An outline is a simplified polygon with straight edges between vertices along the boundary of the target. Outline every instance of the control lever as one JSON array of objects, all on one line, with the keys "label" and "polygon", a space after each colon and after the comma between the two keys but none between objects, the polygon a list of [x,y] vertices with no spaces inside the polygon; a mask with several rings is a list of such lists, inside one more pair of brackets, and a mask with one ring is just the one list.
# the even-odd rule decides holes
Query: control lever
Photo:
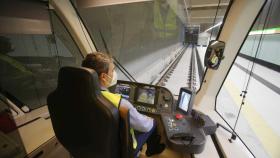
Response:
[{"label": "control lever", "polygon": [[170,97],[168,96],[163,96],[163,99],[166,101],[170,101]]},{"label": "control lever", "polygon": [[177,140],[175,139],[181,140],[190,141],[191,142],[194,138],[194,136],[187,133],[177,133],[173,134],[170,138],[173,139]]},{"label": "control lever", "polygon": [[205,125],[205,121],[201,118],[200,113],[194,110],[192,110],[191,114],[195,124],[196,124],[197,127],[201,127]]}]

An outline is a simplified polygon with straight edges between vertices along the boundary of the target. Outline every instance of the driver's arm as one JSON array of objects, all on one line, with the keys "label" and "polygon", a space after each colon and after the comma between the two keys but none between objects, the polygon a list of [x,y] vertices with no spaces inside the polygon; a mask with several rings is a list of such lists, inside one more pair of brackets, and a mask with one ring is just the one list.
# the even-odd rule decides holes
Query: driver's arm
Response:
[{"label": "driver's arm", "polygon": [[147,132],[151,130],[153,126],[153,119],[149,117],[139,113],[128,100],[124,99],[121,99],[120,106],[125,107],[129,109],[130,117],[130,124],[132,128],[138,131],[143,132]]}]

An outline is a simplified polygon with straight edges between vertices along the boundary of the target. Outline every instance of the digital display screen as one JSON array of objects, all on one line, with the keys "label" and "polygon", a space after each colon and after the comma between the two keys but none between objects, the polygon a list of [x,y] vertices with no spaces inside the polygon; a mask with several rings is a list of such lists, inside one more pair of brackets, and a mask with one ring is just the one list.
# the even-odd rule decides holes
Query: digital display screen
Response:
[{"label": "digital display screen", "polygon": [[136,101],[140,103],[144,103],[154,105],[155,103],[155,99],[156,89],[153,87],[145,86],[143,87],[138,87],[137,92]]},{"label": "digital display screen", "polygon": [[130,93],[130,86],[127,84],[117,84],[115,89],[115,93],[121,94],[123,98],[129,99]]},{"label": "digital display screen", "polygon": [[191,99],[191,94],[188,93],[184,91],[182,91],[180,95],[179,106],[180,109],[186,112],[187,112],[189,107],[189,103]]}]

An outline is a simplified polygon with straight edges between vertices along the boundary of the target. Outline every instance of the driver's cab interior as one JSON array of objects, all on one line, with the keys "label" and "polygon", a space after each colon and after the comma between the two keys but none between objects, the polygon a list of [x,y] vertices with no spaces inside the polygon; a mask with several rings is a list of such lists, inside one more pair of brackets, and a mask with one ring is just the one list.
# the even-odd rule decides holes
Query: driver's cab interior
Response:
[{"label": "driver's cab interior", "polygon": [[[111,57],[119,77],[116,84],[109,87],[109,91],[130,102],[139,113],[155,119],[157,126],[157,133],[161,136],[159,141],[167,147],[161,152],[150,157],[194,158],[215,157],[280,157],[279,151],[267,145],[267,141],[263,139],[262,127],[258,127],[248,118],[252,113],[242,112],[251,77],[265,85],[278,94],[278,88],[258,78],[253,71],[254,65],[261,65],[272,71],[278,72],[279,65],[278,60],[266,60],[260,56],[242,54],[242,50],[259,42],[257,48],[250,49],[257,52],[262,46],[263,36],[275,36],[279,34],[279,29],[274,29],[274,34],[267,26],[270,16],[276,18],[274,6],[280,6],[277,0],[207,0],[203,1],[173,0],[123,0],[32,0],[28,1],[14,0],[3,0],[0,5],[0,158],[73,158],[130,158],[135,157],[146,158],[147,143],[142,143],[140,153],[134,154],[134,135],[131,125],[130,109],[117,107],[114,103],[103,95],[98,74],[94,69],[82,67],[82,62],[89,53],[104,52]],[[236,99],[234,82],[229,82],[227,78],[234,78],[230,71],[238,66],[243,72],[234,72],[236,76],[246,74],[248,80],[240,94],[241,99]],[[239,127],[255,132],[251,140],[244,136],[249,134],[238,130]],[[241,105],[232,109],[227,106],[233,101],[241,101]],[[267,138],[274,144],[279,144],[277,134]],[[222,100],[225,111],[229,110],[236,115],[219,112]],[[245,60],[254,63],[244,70]],[[230,91],[218,100],[225,87]],[[248,119],[247,124],[238,121]],[[256,36],[254,44],[249,42]],[[233,96],[231,100],[226,97]]]}]

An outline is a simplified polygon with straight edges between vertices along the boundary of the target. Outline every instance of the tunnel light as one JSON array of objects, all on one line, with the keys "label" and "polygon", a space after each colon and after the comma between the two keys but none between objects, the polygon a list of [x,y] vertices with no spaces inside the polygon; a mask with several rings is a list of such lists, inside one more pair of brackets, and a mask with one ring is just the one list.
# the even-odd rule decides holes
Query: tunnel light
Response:
[{"label": "tunnel light", "polygon": [[214,28],[215,28],[221,25],[222,23],[222,21],[213,26],[204,31],[205,32],[207,32],[213,29]]},{"label": "tunnel light", "polygon": [[280,27],[275,27],[277,28],[270,28],[262,30],[258,30],[250,31],[249,35],[254,35],[269,34],[279,34],[280,32]]}]

